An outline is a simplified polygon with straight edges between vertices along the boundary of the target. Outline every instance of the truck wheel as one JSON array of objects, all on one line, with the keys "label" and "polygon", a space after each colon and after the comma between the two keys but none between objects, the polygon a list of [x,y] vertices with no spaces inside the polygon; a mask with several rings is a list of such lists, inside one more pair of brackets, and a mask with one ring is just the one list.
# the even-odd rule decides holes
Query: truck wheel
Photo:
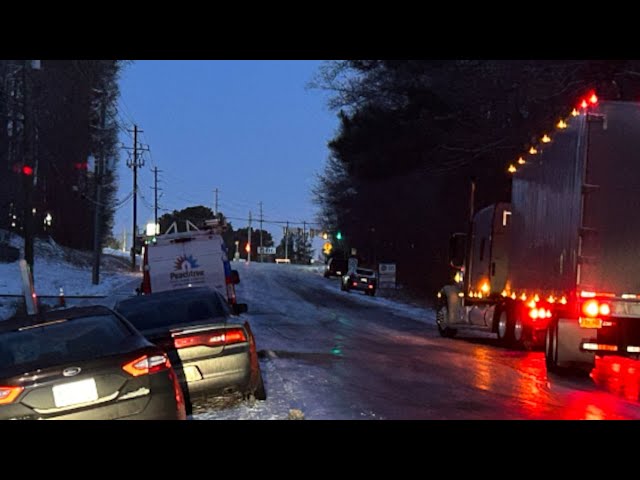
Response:
[{"label": "truck wheel", "polygon": [[[508,307],[506,308],[502,309],[498,318],[497,331],[498,340],[502,346],[509,347],[517,343],[514,337],[515,329],[515,322],[513,309]],[[520,328],[521,332],[522,328]]]},{"label": "truck wheel", "polygon": [[549,372],[558,374],[564,371],[558,364],[558,323],[556,321],[549,324],[546,331],[545,340],[545,362],[548,373]]},{"label": "truck wheel", "polygon": [[514,348],[528,350],[532,350],[534,344],[531,339],[527,336],[527,332],[525,328],[524,322],[522,318],[522,311],[518,311],[517,313],[514,311],[512,323],[513,323],[512,330],[513,333],[512,342]]},{"label": "truck wheel", "polygon": [[509,325],[507,311],[502,309],[498,318],[497,326],[496,331],[497,329],[497,335],[498,339],[501,344],[508,344],[508,329]]},{"label": "truck wheel", "polygon": [[448,316],[448,308],[446,304],[444,304],[438,309],[436,317],[436,322],[439,333],[442,337],[447,338],[453,338],[457,334],[457,330],[451,328],[446,325],[446,320]]}]

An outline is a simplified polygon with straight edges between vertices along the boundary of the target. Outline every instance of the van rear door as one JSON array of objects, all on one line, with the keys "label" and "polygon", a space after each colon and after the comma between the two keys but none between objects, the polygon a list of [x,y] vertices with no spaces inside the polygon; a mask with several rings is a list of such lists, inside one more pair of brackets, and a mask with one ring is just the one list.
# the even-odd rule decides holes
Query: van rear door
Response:
[{"label": "van rear door", "polygon": [[216,289],[226,295],[224,264],[224,254],[221,237],[214,235],[194,235],[163,241],[149,247],[148,262],[151,285],[151,291],[155,292],[188,287],[202,286],[206,285]]}]

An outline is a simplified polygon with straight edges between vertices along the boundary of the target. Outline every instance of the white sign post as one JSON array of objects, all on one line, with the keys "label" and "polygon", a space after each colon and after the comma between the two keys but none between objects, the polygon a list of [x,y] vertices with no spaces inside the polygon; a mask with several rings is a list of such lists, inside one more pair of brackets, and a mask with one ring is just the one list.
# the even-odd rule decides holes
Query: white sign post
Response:
[{"label": "white sign post", "polygon": [[23,293],[25,301],[27,314],[31,315],[38,313],[38,305],[34,287],[33,280],[29,265],[27,263],[25,259],[20,259],[19,264],[21,275]]},{"label": "white sign post", "polygon": [[379,265],[379,270],[378,283],[380,288],[396,288],[396,263],[383,263]]}]

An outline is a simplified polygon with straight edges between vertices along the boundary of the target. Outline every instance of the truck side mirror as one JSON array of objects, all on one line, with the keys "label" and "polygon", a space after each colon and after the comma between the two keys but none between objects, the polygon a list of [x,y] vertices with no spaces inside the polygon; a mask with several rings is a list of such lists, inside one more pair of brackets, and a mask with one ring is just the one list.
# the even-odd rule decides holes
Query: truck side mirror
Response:
[{"label": "truck side mirror", "polygon": [[466,241],[467,235],[463,233],[455,233],[450,237],[449,244],[449,262],[452,267],[457,269],[461,269],[464,267],[465,259],[466,245]]},{"label": "truck side mirror", "polygon": [[240,283],[240,279],[239,274],[237,270],[231,270],[231,280],[232,284],[236,285]]}]

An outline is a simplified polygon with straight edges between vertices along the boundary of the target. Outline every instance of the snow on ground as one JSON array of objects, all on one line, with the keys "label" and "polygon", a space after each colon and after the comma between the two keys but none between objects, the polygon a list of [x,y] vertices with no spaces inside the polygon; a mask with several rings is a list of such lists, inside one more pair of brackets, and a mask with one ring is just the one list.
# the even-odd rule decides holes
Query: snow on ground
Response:
[{"label": "snow on ground", "polygon": [[[141,274],[128,272],[123,269],[117,270],[107,267],[103,258],[102,267],[100,273],[100,282],[97,286],[92,284],[92,272],[90,260],[91,252],[77,252],[58,246],[53,240],[47,241],[36,240],[34,247],[35,251],[34,260],[34,286],[37,294],[41,297],[59,295],[61,287],[66,296],[79,296],[106,295],[135,278],[139,278]],[[16,312],[16,304],[20,299],[2,297],[2,295],[22,295],[22,283],[19,262],[0,263],[0,320],[6,319]],[[17,248],[22,248],[22,239],[13,235],[9,244]]]},{"label": "snow on ground", "polygon": [[[296,328],[306,324],[312,337],[317,330],[320,306],[314,306],[314,311],[310,311],[310,304],[292,295],[282,295],[278,277],[287,268],[290,281],[302,284],[310,290],[325,290],[339,291],[338,279],[327,280],[322,275],[323,267],[310,266],[262,264],[255,262],[250,265],[233,264],[240,273],[241,282],[237,289],[238,300],[249,304],[248,318],[256,335],[256,343],[261,355],[261,366],[268,396],[267,400],[250,405],[244,402],[227,405],[222,409],[212,409],[206,412],[195,413],[192,418],[196,420],[227,419],[287,419],[293,409],[302,411],[306,419],[380,419],[373,412],[369,412],[341,397],[341,387],[336,384],[335,368],[339,368],[343,360],[339,340],[330,335],[327,343],[319,336],[310,341],[292,339],[286,325],[290,321],[295,321]],[[349,299],[362,304],[363,309],[375,305],[387,308],[395,314],[428,324],[435,324],[435,312],[379,296],[369,297],[360,292],[351,292]],[[375,336],[383,327],[370,326],[370,330]],[[280,350],[285,351],[288,357],[280,357]],[[291,342],[295,343],[295,351],[291,352]]]},{"label": "snow on ground", "polygon": [[[311,323],[308,303],[299,301],[295,296],[285,297],[278,293],[279,285],[274,279],[286,267],[296,281],[310,288],[333,290],[339,289],[339,283],[322,278],[323,266],[278,265],[254,263],[250,265],[233,264],[240,272],[242,281],[238,288],[239,301],[249,303],[249,312],[246,316],[256,332],[261,365],[268,396],[266,401],[232,403],[224,407],[194,413],[192,419],[288,419],[292,410],[301,410],[307,419],[354,419],[377,418],[373,413],[339,405],[331,367],[340,360],[340,354],[305,352],[303,345],[297,354],[303,357],[279,358],[273,346],[286,337],[286,333],[261,325],[258,320],[265,320],[251,315],[251,311],[262,310],[279,319],[286,315]],[[125,268],[101,268],[100,285],[91,285],[91,264],[87,260],[87,252],[74,252],[50,242],[37,241],[35,245],[35,287],[39,295],[57,295],[62,287],[66,295],[108,295],[139,278],[141,274],[128,272]],[[352,299],[365,306],[377,305],[390,309],[395,313],[421,322],[434,323],[435,312],[380,296],[368,297],[358,292],[352,292]],[[16,299],[2,299],[1,294],[21,295],[20,269],[17,262],[6,264],[0,262],[0,321],[14,314]],[[14,237],[11,241],[12,246],[22,247],[20,240]],[[128,258],[125,252],[104,252]],[[313,361],[305,361],[304,355],[309,355]],[[333,350],[340,351],[337,344]]]}]

